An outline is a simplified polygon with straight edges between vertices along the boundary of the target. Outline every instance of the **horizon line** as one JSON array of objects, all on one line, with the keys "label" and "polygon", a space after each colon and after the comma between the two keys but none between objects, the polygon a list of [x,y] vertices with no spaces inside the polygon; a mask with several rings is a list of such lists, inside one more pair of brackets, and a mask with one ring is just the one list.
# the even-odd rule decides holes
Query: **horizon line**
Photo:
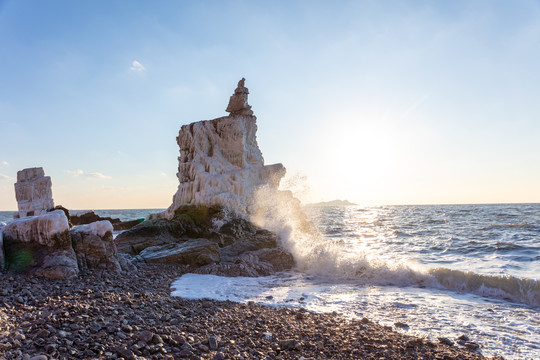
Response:
[{"label": "horizon line", "polygon": [[[540,204],[540,202],[487,202],[485,203],[433,203],[401,204],[389,204],[367,205],[363,205],[355,203],[354,205],[344,205],[346,206],[369,207],[396,206],[451,206],[474,205],[531,205]],[[143,207],[141,208],[99,208],[71,209],[67,209],[70,211],[85,211],[91,210],[95,211],[104,210],[108,211],[117,210],[163,210],[169,207],[149,208]],[[317,204],[322,202],[312,202],[313,203],[302,204],[302,206],[307,206]],[[0,212],[18,212],[18,210],[0,210]],[[327,202],[329,201],[322,201]]]}]

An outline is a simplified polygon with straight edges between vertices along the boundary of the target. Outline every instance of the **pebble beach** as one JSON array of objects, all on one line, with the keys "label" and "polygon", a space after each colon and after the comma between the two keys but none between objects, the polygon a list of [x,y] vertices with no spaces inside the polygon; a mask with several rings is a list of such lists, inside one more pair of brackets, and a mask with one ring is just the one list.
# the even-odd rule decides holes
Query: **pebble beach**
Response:
[{"label": "pebble beach", "polygon": [[315,314],[302,309],[276,308],[250,303],[244,304],[211,300],[189,300],[170,296],[172,283],[188,270],[185,266],[161,265],[141,265],[135,272],[123,273],[92,271],[68,281],[49,280],[13,273],[0,275],[0,358],[41,360],[54,359],[325,359],[486,359],[477,350],[476,344],[463,339],[422,339],[398,333],[387,327],[380,326],[366,318],[355,320],[346,319],[337,314]]}]

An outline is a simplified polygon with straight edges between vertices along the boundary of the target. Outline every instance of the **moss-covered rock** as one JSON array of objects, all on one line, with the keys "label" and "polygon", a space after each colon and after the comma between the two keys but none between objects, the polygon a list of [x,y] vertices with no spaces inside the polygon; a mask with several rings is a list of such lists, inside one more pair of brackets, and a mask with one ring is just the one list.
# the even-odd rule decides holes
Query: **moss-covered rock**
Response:
[{"label": "moss-covered rock", "polygon": [[187,205],[181,207],[176,210],[172,219],[152,218],[118,235],[115,241],[119,252],[129,254],[139,261],[190,265],[194,267],[211,266],[211,273],[238,274],[250,276],[265,275],[293,267],[294,263],[292,256],[284,250],[279,248],[276,234],[256,226],[245,218],[232,216],[219,207],[191,206]]}]

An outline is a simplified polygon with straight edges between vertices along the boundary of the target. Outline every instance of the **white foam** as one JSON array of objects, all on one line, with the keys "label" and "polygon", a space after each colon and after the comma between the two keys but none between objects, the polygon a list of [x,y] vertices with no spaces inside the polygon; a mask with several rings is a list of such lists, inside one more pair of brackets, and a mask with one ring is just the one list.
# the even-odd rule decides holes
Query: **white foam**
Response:
[{"label": "white foam", "polygon": [[366,285],[352,281],[330,281],[299,273],[285,273],[268,277],[250,278],[242,277],[228,278],[211,275],[186,274],[172,284],[172,295],[190,299],[208,298],[222,301],[227,300],[242,303],[252,301],[261,304],[279,307],[302,307],[310,311],[327,313],[335,311],[347,317],[367,317],[384,325],[393,326],[396,321],[408,324],[409,328],[396,330],[417,336],[429,337],[433,340],[440,336],[455,339],[463,333],[482,346],[483,353],[489,355],[499,354],[509,359],[540,358],[540,339],[536,336],[540,331],[540,314],[536,310],[516,304],[493,300],[487,301],[482,297],[467,293],[463,294],[426,288]]}]

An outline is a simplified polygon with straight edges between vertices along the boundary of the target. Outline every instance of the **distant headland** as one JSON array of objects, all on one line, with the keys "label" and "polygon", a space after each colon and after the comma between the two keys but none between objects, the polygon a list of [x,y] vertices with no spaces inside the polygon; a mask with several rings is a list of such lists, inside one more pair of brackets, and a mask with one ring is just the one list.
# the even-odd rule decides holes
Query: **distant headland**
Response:
[{"label": "distant headland", "polygon": [[336,199],[338,200],[333,200],[325,202],[321,202],[308,204],[308,206],[351,206],[358,205],[347,200],[342,200]]}]

